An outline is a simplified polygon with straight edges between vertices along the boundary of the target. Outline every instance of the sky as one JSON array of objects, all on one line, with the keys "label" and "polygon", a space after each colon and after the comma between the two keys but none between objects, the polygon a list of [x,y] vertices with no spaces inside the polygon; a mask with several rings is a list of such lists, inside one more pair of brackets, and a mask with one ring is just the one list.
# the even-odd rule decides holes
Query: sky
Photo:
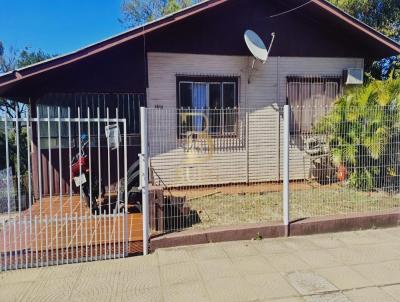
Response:
[{"label": "sky", "polygon": [[126,29],[118,20],[121,16],[120,9],[122,0],[0,0],[0,39],[7,50],[11,46],[16,49],[21,49],[25,47],[29,47],[33,50],[42,50],[51,54],[62,54],[73,51],[89,44],[91,44],[126,30]]}]

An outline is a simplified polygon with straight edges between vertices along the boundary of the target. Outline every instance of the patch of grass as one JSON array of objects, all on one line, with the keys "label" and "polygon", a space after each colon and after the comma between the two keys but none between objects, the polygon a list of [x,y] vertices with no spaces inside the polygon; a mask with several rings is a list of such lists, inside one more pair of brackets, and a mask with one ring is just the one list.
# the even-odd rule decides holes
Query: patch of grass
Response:
[{"label": "patch of grass", "polygon": [[[186,202],[187,206],[198,213],[201,222],[192,226],[195,228],[248,223],[257,223],[277,221],[282,221],[282,192],[265,192],[262,194],[258,193],[236,194],[231,195],[220,193],[193,199]],[[361,192],[345,187],[329,187],[327,188],[320,187],[312,189],[293,191],[290,194],[290,219],[293,220],[302,218],[331,215],[336,215],[354,213],[362,213],[378,211],[394,208],[400,206],[400,196],[377,192]]]}]

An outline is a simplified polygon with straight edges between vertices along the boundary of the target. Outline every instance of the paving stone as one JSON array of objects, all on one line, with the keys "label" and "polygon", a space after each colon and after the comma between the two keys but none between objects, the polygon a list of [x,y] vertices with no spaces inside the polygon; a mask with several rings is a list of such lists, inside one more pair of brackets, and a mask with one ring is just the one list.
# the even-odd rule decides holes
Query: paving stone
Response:
[{"label": "paving stone", "polygon": [[267,256],[266,255],[267,260],[279,271],[284,272],[290,272],[309,269],[311,267],[307,263],[294,254],[275,254]]},{"label": "paving stone", "polygon": [[290,284],[299,292],[304,295],[309,295],[321,293],[325,293],[331,291],[335,291],[338,289],[326,279],[312,272],[295,272],[287,275],[287,278]]},{"label": "paving stone", "polygon": [[336,248],[345,247],[345,245],[340,239],[335,237],[335,235],[327,234],[323,234],[325,235],[318,235],[308,236],[307,239],[315,245],[323,249],[331,249]]},{"label": "paving stone", "polygon": [[228,256],[232,258],[237,257],[253,256],[259,254],[259,251],[249,242],[241,242],[234,244],[230,243],[230,244],[223,247]]},{"label": "paving stone", "polygon": [[216,279],[206,282],[206,288],[212,301],[223,302],[232,302],[257,301],[258,298],[255,287],[254,287],[241,278],[237,277],[228,278]]},{"label": "paving stone", "polygon": [[244,275],[257,274],[262,274],[276,272],[278,271],[263,257],[261,256],[249,256],[247,257],[237,257],[232,259],[233,265],[235,270],[237,270],[240,274]]},{"label": "paving stone", "polygon": [[376,286],[396,283],[400,283],[400,261],[390,261],[392,262],[387,262],[372,264],[365,264],[353,266],[351,268],[358,272],[365,278],[373,282]]},{"label": "paving stone", "polygon": [[288,297],[286,298],[282,298],[276,299],[270,300],[272,299],[261,300],[259,301],[266,302],[305,302],[305,300],[301,297]]},{"label": "paving stone", "polygon": [[297,250],[305,251],[306,250],[316,250],[320,248],[307,238],[309,237],[307,236],[303,236],[301,237],[290,237],[286,240],[284,241],[285,245],[292,249]]},{"label": "paving stone", "polygon": [[19,283],[13,282],[14,283],[1,284],[0,287],[0,293],[1,301],[19,301],[24,300],[25,297],[31,297],[37,295],[37,292],[31,290],[31,288],[33,284],[33,282],[23,282]]},{"label": "paving stone", "polygon": [[[117,296],[113,297],[111,301],[120,302],[164,302],[161,288],[152,288],[144,291],[131,291],[125,292],[121,294],[119,293]],[[94,300],[92,301],[98,302],[102,301],[100,297],[99,300]]]},{"label": "paving stone", "polygon": [[327,250],[327,253],[331,254],[338,262],[348,265],[352,265],[366,263],[379,263],[379,262],[392,260],[400,258],[400,252],[388,245],[374,245],[372,246],[354,246],[350,248],[348,247],[344,248],[332,249]]},{"label": "paving stone", "polygon": [[342,264],[333,258],[335,257],[333,257],[328,253],[322,250],[311,250],[307,251],[299,251],[294,255],[298,256],[308,264],[309,264],[311,268],[321,268],[339,266]]},{"label": "paving stone", "polygon": [[298,292],[278,273],[268,273],[270,274],[251,275],[245,276],[245,280],[254,286],[257,296],[260,300],[276,298],[289,297],[298,295]]},{"label": "paving stone", "polygon": [[134,290],[137,292],[144,291],[148,290],[152,288],[159,288],[161,285],[160,268],[156,267],[141,273],[126,271],[121,272],[118,274],[117,287],[117,292],[121,293]]},{"label": "paving stone", "polygon": [[375,244],[385,243],[389,243],[393,240],[393,236],[390,235],[380,230],[364,230],[366,231],[358,232],[348,232],[342,233],[342,236],[338,239],[347,245],[355,246],[353,245],[370,245],[372,241]]},{"label": "paving stone", "polygon": [[186,283],[192,281],[197,281],[200,279],[200,275],[195,264],[191,263],[179,263],[177,264],[165,265],[160,267],[161,278],[162,284],[166,285],[170,285],[178,283]]},{"label": "paving stone", "polygon": [[184,283],[171,285],[164,288],[164,302],[181,302],[196,301],[201,302],[206,301],[210,301],[210,299],[205,288],[201,282],[192,282],[188,283]]},{"label": "paving stone", "polygon": [[104,278],[79,278],[76,284],[72,294],[71,299],[77,299],[81,298],[83,300],[92,299],[92,297],[101,297],[105,300],[107,299],[111,300],[113,297],[118,296],[117,277],[116,273],[115,275]]},{"label": "paving stone", "polygon": [[181,263],[188,262],[192,260],[191,256],[190,255],[187,250],[183,248],[181,249],[173,248],[175,249],[160,249],[156,251],[156,252],[158,256],[160,265],[168,264]]},{"label": "paving stone", "polygon": [[[0,286],[2,285],[14,283],[29,282],[33,282],[38,280],[46,269],[42,268],[38,269],[34,268],[35,269],[21,270],[9,271],[1,272],[0,275]],[[20,273],[23,271],[25,273]]]},{"label": "paving stone", "polygon": [[396,285],[385,286],[380,288],[382,290],[386,293],[393,297],[394,298],[400,301],[400,284],[396,284]]},{"label": "paving stone", "polygon": [[65,278],[63,279],[57,278],[53,279],[45,279],[39,280],[33,284],[29,289],[29,294],[24,297],[22,301],[42,302],[43,301],[67,301],[72,294],[77,284],[77,278]]},{"label": "paving stone", "polygon": [[352,302],[396,302],[396,300],[388,294],[386,293],[382,290],[376,287],[371,287],[369,288],[357,289],[345,292],[344,291],[344,295],[348,297]]},{"label": "paving stone", "polygon": [[315,271],[318,275],[320,275],[329,281],[333,284],[339,289],[350,289],[363,287],[370,286],[374,285],[374,283],[363,276],[359,273],[349,267],[343,266],[338,267],[334,267],[330,268],[319,269]]},{"label": "paving stone", "polygon": [[351,302],[344,294],[340,293],[328,293],[330,294],[326,294],[309,296],[304,297],[305,301],[310,302]]},{"label": "paving stone", "polygon": [[205,260],[223,258],[227,258],[228,256],[221,246],[209,245],[203,245],[205,246],[200,246],[194,247],[189,250],[195,259],[200,260]]},{"label": "paving stone", "polygon": [[264,240],[255,242],[253,245],[255,248],[259,250],[261,254],[264,254],[268,255],[273,254],[288,253],[296,251],[294,250],[286,245],[285,245],[283,241],[274,240],[272,239],[267,239],[269,240]]},{"label": "paving stone", "polygon": [[239,273],[236,269],[231,260],[226,258],[219,259],[215,259],[204,261],[199,261],[197,264],[198,269],[203,279],[208,280],[227,277],[238,277]]}]

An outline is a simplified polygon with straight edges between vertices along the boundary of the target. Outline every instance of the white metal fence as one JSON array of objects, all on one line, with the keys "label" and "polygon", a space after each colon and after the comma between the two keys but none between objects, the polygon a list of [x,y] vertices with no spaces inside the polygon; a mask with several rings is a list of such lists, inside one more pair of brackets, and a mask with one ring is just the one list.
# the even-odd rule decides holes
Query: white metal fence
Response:
[{"label": "white metal fence", "polygon": [[199,228],[276,221],[282,221],[286,224],[297,219],[320,216],[371,212],[392,209],[400,206],[400,114],[397,108],[344,107],[339,104],[313,106],[295,106],[269,107],[254,109],[206,109],[202,110],[163,108],[151,108],[143,110],[146,117],[146,147],[143,152],[148,152],[149,164],[149,227],[153,235],[191,228]]},{"label": "white metal fence", "polygon": [[[99,107],[93,117],[93,108],[78,109],[78,117],[71,117],[69,107],[64,113],[60,107],[55,109],[39,107],[32,110],[38,112],[33,118],[31,112],[25,117],[0,117],[0,214],[0,269],[5,270],[125,257],[141,246],[142,232],[140,201],[134,187],[128,181],[136,166],[128,161],[127,136],[127,122],[116,112],[110,113],[108,109],[101,116]],[[133,166],[128,171],[128,164]]]}]

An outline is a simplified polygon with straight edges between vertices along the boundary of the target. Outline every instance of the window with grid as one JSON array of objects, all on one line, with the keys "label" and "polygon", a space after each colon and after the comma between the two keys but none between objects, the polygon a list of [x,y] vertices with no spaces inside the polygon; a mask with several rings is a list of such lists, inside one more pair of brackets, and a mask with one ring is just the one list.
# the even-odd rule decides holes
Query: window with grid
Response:
[{"label": "window with grid", "polygon": [[287,102],[291,107],[291,132],[307,133],[311,132],[316,122],[329,111],[330,107],[334,101],[336,99],[341,95],[342,91],[341,76],[289,76],[287,79]]},{"label": "window with grid", "polygon": [[178,119],[178,134],[181,136],[191,132],[195,133],[202,132],[206,132],[213,136],[235,136],[237,131],[238,115],[238,77],[193,77],[183,76],[177,78],[177,106],[179,110]]}]

